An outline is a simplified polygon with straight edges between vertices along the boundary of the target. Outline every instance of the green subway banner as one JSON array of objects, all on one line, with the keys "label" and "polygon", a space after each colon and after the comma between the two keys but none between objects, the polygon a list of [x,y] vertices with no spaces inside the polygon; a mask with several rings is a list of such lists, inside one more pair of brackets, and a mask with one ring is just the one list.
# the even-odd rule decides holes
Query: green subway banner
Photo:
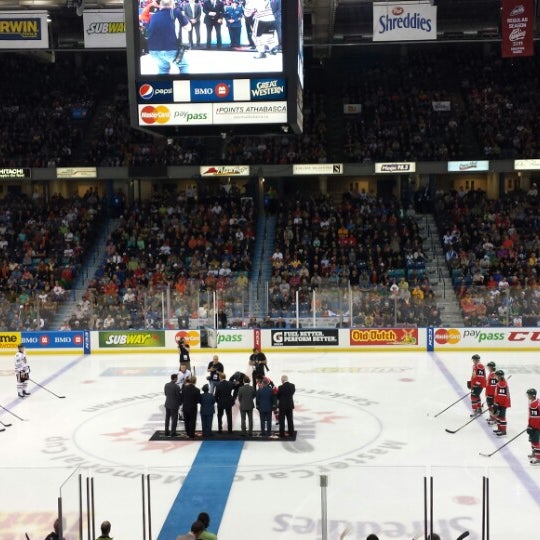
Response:
[{"label": "green subway banner", "polygon": [[134,331],[124,332],[114,331],[108,332],[99,332],[99,348],[120,348],[143,347],[164,347],[165,343],[165,331],[154,331],[150,332],[144,331]]}]

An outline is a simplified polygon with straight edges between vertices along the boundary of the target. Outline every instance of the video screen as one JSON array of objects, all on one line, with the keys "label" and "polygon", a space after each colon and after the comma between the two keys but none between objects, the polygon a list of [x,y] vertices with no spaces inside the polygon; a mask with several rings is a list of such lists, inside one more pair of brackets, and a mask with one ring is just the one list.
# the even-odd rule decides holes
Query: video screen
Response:
[{"label": "video screen", "polygon": [[283,72],[282,25],[281,0],[132,0],[138,8],[138,32],[136,36],[140,76],[168,75],[219,75],[229,73],[243,73],[250,74]]}]

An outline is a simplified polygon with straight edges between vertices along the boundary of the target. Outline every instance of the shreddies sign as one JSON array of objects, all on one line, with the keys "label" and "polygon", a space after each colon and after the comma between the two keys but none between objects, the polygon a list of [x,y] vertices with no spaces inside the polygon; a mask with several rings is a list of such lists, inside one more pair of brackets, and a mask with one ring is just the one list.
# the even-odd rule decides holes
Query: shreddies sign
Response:
[{"label": "shreddies sign", "polygon": [[401,3],[383,2],[373,2],[373,41],[406,41],[437,40],[437,7],[428,2],[405,2]]}]

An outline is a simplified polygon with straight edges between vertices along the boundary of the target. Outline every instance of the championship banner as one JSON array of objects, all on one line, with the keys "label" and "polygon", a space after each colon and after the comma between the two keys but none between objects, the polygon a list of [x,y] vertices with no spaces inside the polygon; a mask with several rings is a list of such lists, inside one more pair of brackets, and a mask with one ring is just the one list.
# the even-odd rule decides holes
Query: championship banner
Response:
[{"label": "championship banner", "polygon": [[533,0],[501,0],[501,33],[502,37],[501,41],[502,57],[508,58],[534,55],[534,17]]},{"label": "championship banner", "polygon": [[422,2],[373,2],[373,41],[414,41],[437,40],[437,8],[428,1]]},{"label": "championship banner", "polygon": [[0,13],[0,49],[45,49],[49,48],[49,39],[47,17],[47,11],[36,11],[31,12],[27,10],[7,13]]},{"label": "championship banner", "polygon": [[84,10],[83,15],[84,39],[85,48],[126,48],[125,18],[123,10]]}]

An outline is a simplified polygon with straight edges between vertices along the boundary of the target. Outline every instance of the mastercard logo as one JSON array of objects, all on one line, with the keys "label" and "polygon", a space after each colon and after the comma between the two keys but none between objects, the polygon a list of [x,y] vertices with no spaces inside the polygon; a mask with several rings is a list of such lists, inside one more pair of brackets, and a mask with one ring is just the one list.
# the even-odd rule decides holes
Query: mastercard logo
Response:
[{"label": "mastercard logo", "polygon": [[453,345],[459,343],[461,339],[461,334],[459,330],[455,329],[438,329],[435,333],[435,342],[440,345],[448,344]]},{"label": "mastercard logo", "polygon": [[183,330],[175,333],[175,340],[177,344],[182,337],[188,345],[192,346],[196,346],[200,344],[200,335],[199,331],[193,331],[195,330],[187,331]]},{"label": "mastercard logo", "polygon": [[148,105],[142,108],[140,115],[141,120],[146,124],[164,124],[168,123],[171,117],[171,113],[167,106],[161,105],[156,106]]}]

